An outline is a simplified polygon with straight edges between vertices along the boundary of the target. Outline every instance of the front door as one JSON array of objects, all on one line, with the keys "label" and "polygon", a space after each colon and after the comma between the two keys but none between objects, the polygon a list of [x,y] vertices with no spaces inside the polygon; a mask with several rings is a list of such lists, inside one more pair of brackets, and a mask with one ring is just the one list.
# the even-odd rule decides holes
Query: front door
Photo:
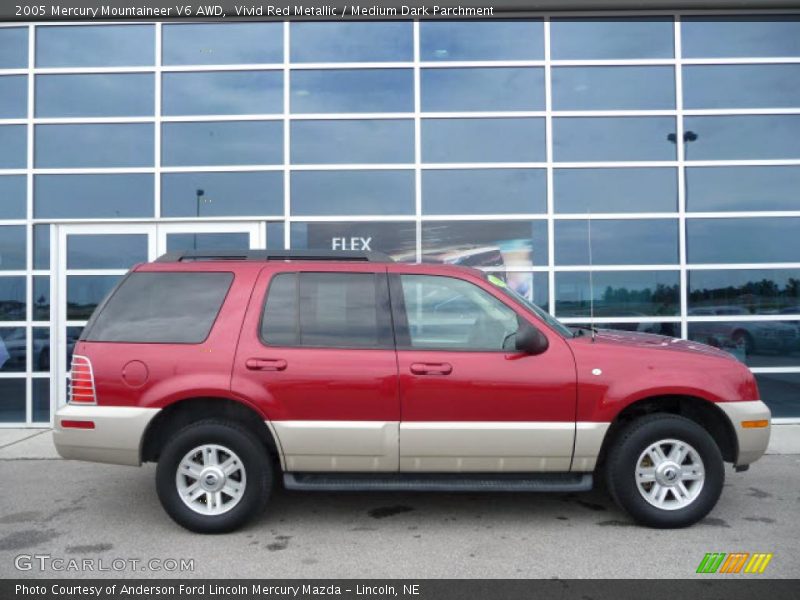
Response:
[{"label": "front door", "polygon": [[506,472],[569,471],[575,432],[576,391],[574,359],[564,340],[539,324],[538,328],[549,338],[549,347],[543,354],[532,356],[510,350],[520,319],[534,320],[500,299],[479,284],[478,278],[473,282],[451,277],[414,274],[414,266],[391,266],[391,301],[394,308],[401,402],[400,453],[400,470],[408,472]]},{"label": "front door", "polygon": [[54,226],[52,278],[51,284],[55,307],[51,332],[52,345],[51,356],[53,365],[51,387],[56,409],[65,403],[72,351],[83,328],[95,308],[133,264],[151,261],[167,251],[248,248],[265,248],[263,223],[250,222],[190,223],[67,224]]}]

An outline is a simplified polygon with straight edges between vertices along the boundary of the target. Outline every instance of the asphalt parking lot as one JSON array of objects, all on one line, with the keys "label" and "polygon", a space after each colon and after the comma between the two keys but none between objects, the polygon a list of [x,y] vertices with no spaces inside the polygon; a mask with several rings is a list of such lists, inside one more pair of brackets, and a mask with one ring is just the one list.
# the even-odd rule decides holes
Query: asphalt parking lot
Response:
[{"label": "asphalt parking lot", "polygon": [[14,565],[18,555],[48,555],[53,558],[102,560],[107,567],[113,559],[194,559],[193,572],[107,571],[98,575],[138,577],[275,577],[544,578],[602,577],[690,578],[706,552],[771,552],[775,555],[763,577],[797,577],[800,565],[797,550],[800,533],[800,455],[768,455],[743,474],[729,471],[722,499],[711,515],[698,525],[684,530],[660,531],[636,527],[600,490],[585,494],[532,495],[524,494],[299,493],[276,489],[267,513],[242,531],[224,536],[199,536],[179,528],[163,512],[154,491],[154,465],[137,468],[81,463],[52,458],[0,457],[0,469],[4,482],[0,512],[0,575],[4,577],[98,576],[97,572],[38,570],[19,572]]}]

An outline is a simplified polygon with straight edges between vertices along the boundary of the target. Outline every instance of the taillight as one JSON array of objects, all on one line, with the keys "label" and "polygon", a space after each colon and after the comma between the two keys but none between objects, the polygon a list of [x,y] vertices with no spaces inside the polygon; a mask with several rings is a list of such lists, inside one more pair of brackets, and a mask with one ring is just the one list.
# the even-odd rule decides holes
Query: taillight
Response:
[{"label": "taillight", "polygon": [[70,397],[69,402],[73,404],[97,404],[95,392],[94,379],[91,363],[88,358],[78,355],[73,355],[71,367]]}]

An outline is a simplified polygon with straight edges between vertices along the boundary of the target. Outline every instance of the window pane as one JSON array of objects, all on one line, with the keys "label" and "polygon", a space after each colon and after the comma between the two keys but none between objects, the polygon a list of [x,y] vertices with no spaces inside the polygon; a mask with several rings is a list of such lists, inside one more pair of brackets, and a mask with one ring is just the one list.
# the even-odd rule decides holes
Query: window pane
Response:
[{"label": "window pane", "polygon": [[[706,344],[726,350],[739,360],[752,367],[767,367],[796,366],[800,365],[800,355],[792,354],[800,348],[800,322],[758,321],[739,321],[689,322],[688,327],[688,339]],[[721,307],[724,314],[732,314],[725,307]],[[694,311],[689,311],[690,317]]]},{"label": "window pane", "polygon": [[[596,219],[591,222],[592,265],[675,264],[678,260],[678,222],[674,219],[611,220]],[[557,265],[589,265],[589,229],[587,220],[560,220],[555,222],[555,256]]]},{"label": "window pane", "polygon": [[241,250],[250,248],[250,237],[248,233],[242,232],[226,232],[224,233],[171,233],[167,235],[167,251],[170,252],[190,250]]},{"label": "window pane", "polygon": [[26,269],[26,229],[24,225],[0,226],[0,270],[5,270]]},{"label": "window pane", "polygon": [[278,164],[283,162],[283,124],[279,121],[230,121],[232,122],[163,123],[162,128],[162,161],[164,165],[175,166],[206,165],[241,165]]},{"label": "window pane", "polygon": [[283,62],[283,23],[228,23],[226,24],[167,24],[163,26],[162,56],[164,65],[238,64],[278,63]]},{"label": "window pane", "polygon": [[0,330],[0,372],[26,372],[27,350],[27,336],[25,327],[2,327]]},{"label": "window pane", "polygon": [[483,270],[505,281],[506,285],[517,293],[547,312],[549,305],[549,289],[548,274],[544,272],[497,271],[496,271],[489,268]]},{"label": "window pane", "polygon": [[756,270],[735,269],[731,270],[693,270],[689,272],[689,293],[688,300],[690,309],[702,309],[723,307],[741,309],[742,314],[800,314],[800,269],[762,269]]},{"label": "window pane", "polygon": [[162,81],[163,89],[163,104],[162,111],[164,115],[264,114],[283,112],[283,71],[233,71],[229,72],[194,72],[164,73]]},{"label": "window pane", "polygon": [[389,163],[414,163],[414,124],[412,120],[309,120],[293,122],[291,126],[291,155],[293,163],[306,164]]},{"label": "window pane", "polygon": [[680,294],[679,273],[675,271],[618,272],[604,271],[593,272],[591,282],[589,272],[556,272],[556,313],[558,317],[588,317],[590,313],[590,301],[593,300],[595,316],[603,317],[673,316],[680,313]]},{"label": "window pane", "polygon": [[154,212],[154,182],[152,174],[99,174],[95,175],[35,175],[34,180],[34,217],[39,218],[124,218],[152,217]]},{"label": "window pane", "polygon": [[785,64],[787,65],[741,65],[683,66],[684,108],[694,109],[717,108],[779,108],[800,106],[800,86],[786,84],[800,80],[800,65]]},{"label": "window pane", "polygon": [[687,223],[687,249],[689,263],[745,263],[768,262],[796,262],[800,253],[800,218],[790,217],[775,218],[689,219]]},{"label": "window pane", "polygon": [[25,176],[0,176],[0,218],[5,219],[22,219],[26,218],[27,210],[27,185]]},{"label": "window pane", "polygon": [[28,68],[28,27],[0,28],[0,68]]},{"label": "window pane", "polygon": [[[32,343],[31,370],[35,372],[48,372],[50,369],[50,327],[32,327]],[[37,381],[35,378],[33,381]]]},{"label": "window pane", "polygon": [[28,88],[27,76],[23,75],[11,75],[9,76],[0,76],[0,118],[27,118],[27,86]]},{"label": "window pane", "polygon": [[800,56],[800,19],[795,15],[778,15],[766,16],[750,15],[739,17],[722,16],[708,17],[683,17],[681,26],[682,42],[682,55],[687,58],[702,57],[733,57]]},{"label": "window pane", "polygon": [[575,118],[553,118],[554,160],[561,162],[616,161],[676,160],[675,144],[667,138],[675,132],[675,119],[671,117],[587,117]]},{"label": "window pane", "polygon": [[800,416],[800,373],[761,373],[755,375],[762,400],[769,406],[773,418],[794,417]]},{"label": "window pane", "polygon": [[420,53],[422,61],[471,60],[539,60],[544,58],[543,43],[543,25],[541,21],[516,20],[512,21],[474,21],[420,21]]},{"label": "window pane", "polygon": [[33,276],[33,320],[39,320],[46,321],[50,320],[50,276]]},{"label": "window pane", "polygon": [[26,320],[26,281],[24,276],[12,276],[10,277],[0,277],[0,321],[11,321]]},{"label": "window pane", "polygon": [[67,320],[87,320],[97,306],[114,287],[122,277],[121,275],[72,275],[67,277]]},{"label": "window pane", "polygon": [[673,20],[667,17],[661,18],[588,18],[582,17],[573,19],[553,19],[551,23],[551,53],[553,59],[603,59],[626,58],[671,58],[673,54]]},{"label": "window pane", "polygon": [[296,62],[366,62],[411,61],[413,57],[413,35],[411,22],[291,22],[291,61]]},{"label": "window pane", "polygon": [[0,128],[0,168],[18,169],[27,167],[27,129],[25,125],[2,125]]},{"label": "window pane", "polygon": [[36,67],[90,67],[113,66],[145,66],[154,64],[154,50],[155,46],[154,25],[94,25],[90,26],[37,26],[36,43]]},{"label": "window pane", "polygon": [[686,168],[686,198],[687,210],[694,211],[800,210],[800,166],[737,166],[728,167]]},{"label": "window pane", "polygon": [[273,346],[295,346],[299,344],[299,314],[297,281],[298,277],[296,273],[282,273],[273,276],[269,283],[268,291],[261,321],[261,338],[265,344]]},{"label": "window pane", "polygon": [[26,418],[26,382],[24,378],[2,378],[0,381],[0,422],[8,423],[17,422],[25,422]]},{"label": "window pane", "polygon": [[457,213],[462,214],[515,214],[546,213],[546,172],[541,169],[471,169],[435,170],[422,171],[422,192],[423,214],[436,215]]},{"label": "window pane", "polygon": [[66,361],[66,365],[71,365],[73,353],[76,345],[84,328],[81,326],[71,326],[66,328],[66,334],[67,338],[66,343],[66,352],[67,356]]},{"label": "window pane", "polygon": [[206,339],[233,280],[233,273],[208,272],[204,273],[134,273],[129,275],[97,317],[84,338],[88,341],[98,341],[144,343],[200,343]]},{"label": "window pane", "polygon": [[348,171],[296,171],[292,173],[291,198],[292,215],[370,215],[413,214],[415,209],[415,179],[414,172],[409,170],[382,170]]},{"label": "window pane", "polygon": [[36,269],[50,269],[50,225],[44,225],[38,224],[33,226],[33,267]]},{"label": "window pane", "polygon": [[536,118],[514,118],[460,119],[422,119],[422,157],[424,162],[439,163],[470,162],[537,162],[545,160],[545,142],[544,119]]},{"label": "window pane", "polygon": [[422,69],[421,74],[421,106],[423,111],[511,111],[544,110],[544,70],[540,68],[491,67],[485,68]]},{"label": "window pane", "polygon": [[604,331],[613,335],[616,332],[631,332],[651,334],[677,338],[681,337],[681,325],[677,322],[666,322],[662,321],[654,322],[649,321],[645,322],[603,322],[599,323],[595,321],[593,324],[587,321],[580,323],[569,323],[570,327],[582,326],[587,328],[592,326],[599,330]]},{"label": "window pane", "polygon": [[59,124],[55,125],[36,125],[35,130],[35,165],[39,168],[101,167],[140,167],[153,166],[154,144],[153,137],[154,133],[152,124]]},{"label": "window pane", "polygon": [[[90,234],[84,235],[70,234],[67,238],[67,269],[127,269],[137,263],[148,262],[148,236],[144,234]],[[109,252],[109,248],[113,248],[113,252]]]},{"label": "window pane", "polygon": [[490,268],[494,270],[514,266],[540,266],[548,264],[547,241],[547,223],[542,220],[528,221],[455,221],[427,222],[422,224],[422,246],[423,262],[453,264],[474,267]]},{"label": "window pane", "polygon": [[672,168],[636,168],[614,169],[554,169],[554,204],[556,213],[673,212],[677,210],[677,172]]},{"label": "window pane", "polygon": [[161,198],[163,216],[172,217],[250,216],[273,215],[283,214],[283,173],[275,171],[267,172],[226,172],[171,173],[162,175]]},{"label": "window pane", "polygon": [[684,117],[685,129],[695,133],[698,138],[686,145],[687,160],[736,160],[761,159],[800,158],[800,115],[748,115],[742,116]]},{"label": "window pane", "polygon": [[414,111],[413,74],[412,69],[335,69],[333,70],[296,70],[291,73],[291,112],[296,113],[329,113],[404,112]]},{"label": "window pane", "polygon": [[266,248],[271,250],[276,249],[280,250],[284,249],[285,227],[283,222],[268,222],[266,225]]},{"label": "window pane", "polygon": [[675,105],[675,94],[674,71],[672,67],[660,66],[641,67],[637,66],[615,66],[611,67],[557,67],[552,69],[553,110],[581,110],[672,109]]},{"label": "window pane", "polygon": [[131,116],[149,116],[154,114],[154,76],[150,74],[95,74],[59,75],[38,75],[36,79],[36,117]]},{"label": "window pane", "polygon": [[360,222],[342,223],[292,222],[290,232],[292,249],[379,251],[388,254],[396,260],[416,262],[416,227],[414,222]]},{"label": "window pane", "polygon": [[49,379],[43,378],[34,378],[32,381],[32,418],[33,422],[49,423],[50,419],[50,383]]}]

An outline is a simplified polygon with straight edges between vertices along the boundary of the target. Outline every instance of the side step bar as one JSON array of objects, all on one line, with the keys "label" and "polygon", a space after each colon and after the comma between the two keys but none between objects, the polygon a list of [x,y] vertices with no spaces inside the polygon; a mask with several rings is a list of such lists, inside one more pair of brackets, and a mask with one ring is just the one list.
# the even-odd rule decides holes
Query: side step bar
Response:
[{"label": "side step bar", "polygon": [[284,473],[284,487],[293,490],[338,492],[353,491],[419,491],[442,492],[576,492],[587,491],[592,488],[593,478],[592,473],[521,473],[509,474],[461,473],[457,474],[377,473]]}]

